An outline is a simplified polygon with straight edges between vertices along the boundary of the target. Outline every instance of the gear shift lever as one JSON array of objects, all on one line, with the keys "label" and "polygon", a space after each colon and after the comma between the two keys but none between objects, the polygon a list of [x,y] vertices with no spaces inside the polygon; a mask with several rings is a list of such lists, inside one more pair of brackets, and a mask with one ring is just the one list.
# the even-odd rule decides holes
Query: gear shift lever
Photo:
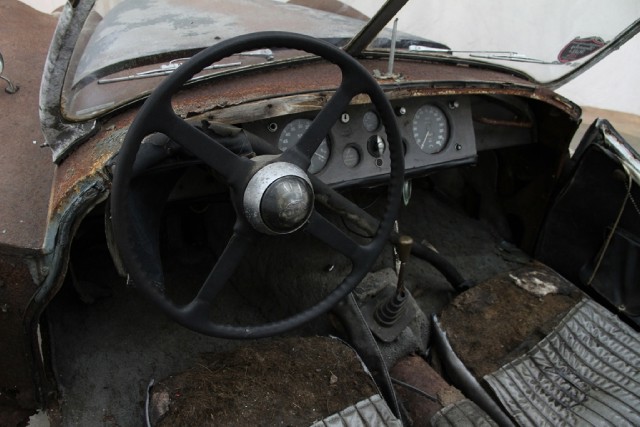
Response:
[{"label": "gear shift lever", "polygon": [[399,294],[404,293],[404,276],[406,268],[406,264],[409,260],[411,255],[411,251],[413,243],[412,237],[405,235],[403,235],[398,238],[398,244],[397,249],[398,257],[400,261],[400,267],[398,273],[398,280],[396,290],[396,295]]},{"label": "gear shift lever", "polygon": [[409,236],[404,235],[399,237],[398,242],[397,251],[400,262],[400,267],[398,273],[398,278],[396,290],[393,296],[379,305],[376,310],[374,316],[376,322],[382,326],[387,327],[393,326],[403,313],[405,303],[407,296],[404,285],[404,279],[406,266],[411,254],[411,248],[413,244],[413,239]]}]

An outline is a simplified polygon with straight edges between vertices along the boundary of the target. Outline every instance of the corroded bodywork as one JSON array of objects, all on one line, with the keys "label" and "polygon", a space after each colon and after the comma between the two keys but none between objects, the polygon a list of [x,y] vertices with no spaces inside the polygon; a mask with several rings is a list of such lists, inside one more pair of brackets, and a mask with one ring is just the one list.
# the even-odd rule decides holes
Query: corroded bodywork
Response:
[{"label": "corroded bodywork", "polygon": [[[14,72],[21,87],[17,95],[0,95],[0,108],[12,112],[0,124],[0,132],[10,148],[0,159],[2,181],[10,183],[1,187],[0,226],[0,331],[3,352],[0,356],[0,411],[5,407],[22,415],[44,406],[56,408],[59,396],[58,381],[50,352],[48,321],[43,314],[73,274],[70,265],[72,244],[84,219],[98,207],[105,209],[104,232],[114,264],[121,276],[127,273],[113,238],[108,203],[119,153],[131,124],[140,110],[143,99],[135,99],[101,117],[75,121],[66,116],[61,101],[67,71],[58,65],[69,61],[81,30],[71,22],[85,20],[94,2],[79,1],[74,8],[69,5],[62,12],[46,64],[44,59],[55,22],[54,17],[38,14],[17,3],[0,6],[0,11],[20,15],[20,20],[35,20],[41,30],[35,35],[18,26],[0,28],[0,39],[19,31],[31,38],[30,63],[22,72]],[[564,174],[572,167],[568,146],[580,123],[581,111],[577,105],[518,73],[506,73],[498,67],[462,66],[436,61],[422,62],[410,55],[396,60],[393,77],[380,74],[389,64],[385,54],[369,53],[358,57],[359,61],[378,81],[388,99],[395,105],[412,98],[521,99],[535,115],[535,122],[518,116],[514,119],[475,115],[473,121],[496,129],[499,136],[504,129],[521,128],[535,136],[519,145],[534,142],[543,149],[544,160],[536,170],[526,170],[527,181],[512,197],[501,200],[508,217],[519,225],[518,245],[528,253],[535,253],[539,234]],[[264,120],[319,112],[336,92],[341,75],[329,64],[297,59],[241,72],[232,72],[192,85],[178,93],[171,101],[175,113],[190,124],[212,123],[236,125],[254,117]],[[639,161],[615,133],[604,131],[604,144],[625,166],[629,179],[629,195],[633,182],[640,182]],[[25,61],[26,51],[6,49],[2,52],[8,63]],[[360,95],[351,100],[350,107],[367,106],[371,101],[368,96]],[[34,104],[42,66],[43,70],[39,116]],[[423,359],[407,361],[407,366],[398,368],[401,376],[406,378],[414,363],[423,364]],[[518,165],[526,155],[510,152],[504,157]],[[478,152],[474,154],[454,164],[466,166],[477,160]],[[409,127],[409,120],[397,111],[398,121]],[[500,183],[509,188],[508,178],[500,177]],[[0,424],[13,416],[0,414]],[[424,409],[430,416],[441,408]],[[277,15],[269,26],[279,27]],[[365,183],[372,187],[380,182],[372,180]],[[635,29],[624,34],[628,39]]]}]

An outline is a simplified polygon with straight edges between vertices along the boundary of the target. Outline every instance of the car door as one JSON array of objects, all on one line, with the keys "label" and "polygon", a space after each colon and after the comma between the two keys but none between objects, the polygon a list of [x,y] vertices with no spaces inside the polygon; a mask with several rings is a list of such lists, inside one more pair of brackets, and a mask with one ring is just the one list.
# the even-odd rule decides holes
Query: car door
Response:
[{"label": "car door", "polygon": [[606,120],[598,119],[591,125],[574,154],[549,209],[539,237],[536,249],[536,257],[562,274],[599,300],[640,325],[640,156]]}]

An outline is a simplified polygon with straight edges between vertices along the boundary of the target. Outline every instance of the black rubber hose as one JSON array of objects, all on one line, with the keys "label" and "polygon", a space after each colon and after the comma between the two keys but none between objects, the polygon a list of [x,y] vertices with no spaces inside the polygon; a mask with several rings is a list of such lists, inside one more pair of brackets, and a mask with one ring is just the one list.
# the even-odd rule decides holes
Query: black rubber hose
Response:
[{"label": "black rubber hose", "polygon": [[446,371],[451,380],[452,384],[463,392],[467,397],[478,405],[483,410],[501,427],[514,427],[515,425],[499,404],[487,392],[459,358],[451,346],[446,334],[441,325],[436,315],[432,315],[433,334],[435,347],[444,365]]},{"label": "black rubber hose", "polygon": [[[458,270],[445,258],[437,252],[425,245],[418,242],[414,242],[412,247],[411,254],[431,264],[438,272],[442,274],[449,283],[453,286],[456,291],[462,291],[471,287],[473,283],[469,280],[464,278]],[[394,233],[391,237],[393,244],[398,239],[398,235]]]}]

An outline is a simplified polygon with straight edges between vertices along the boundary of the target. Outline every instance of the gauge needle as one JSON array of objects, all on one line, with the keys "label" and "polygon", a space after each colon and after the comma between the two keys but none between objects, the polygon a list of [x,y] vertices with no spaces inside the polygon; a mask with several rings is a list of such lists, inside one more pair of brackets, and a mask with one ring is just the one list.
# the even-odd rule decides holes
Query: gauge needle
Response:
[{"label": "gauge needle", "polygon": [[430,134],[430,132],[431,131],[427,130],[426,134],[422,142],[421,146],[424,147],[425,144]]}]

